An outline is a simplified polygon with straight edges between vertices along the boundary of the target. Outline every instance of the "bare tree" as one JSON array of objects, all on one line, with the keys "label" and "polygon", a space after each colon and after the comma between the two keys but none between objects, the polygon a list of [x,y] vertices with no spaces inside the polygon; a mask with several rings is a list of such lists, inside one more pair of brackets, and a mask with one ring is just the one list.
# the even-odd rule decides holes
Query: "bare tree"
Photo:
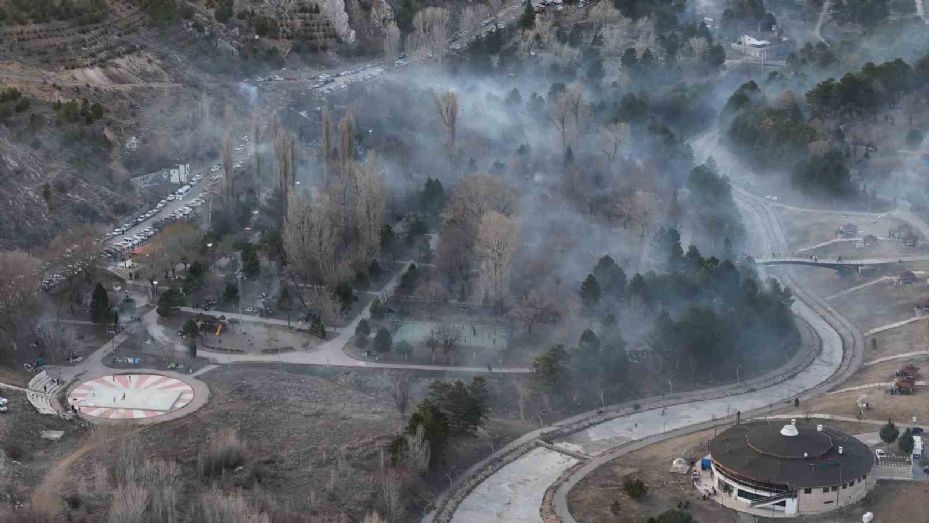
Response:
[{"label": "bare tree", "polygon": [[434,280],[431,280],[420,285],[416,290],[416,296],[424,301],[428,303],[442,303],[448,300],[448,292],[442,284]]},{"label": "bare tree", "polygon": [[58,304],[69,299],[75,303],[79,303],[81,299],[90,288],[100,264],[101,238],[104,232],[102,226],[92,225],[77,225],[57,235],[41,253],[41,257],[51,264],[68,268],[60,274],[65,277],[63,284],[54,289],[56,293],[61,291],[63,299]]},{"label": "bare tree", "polygon": [[420,54],[431,53],[435,58],[440,58],[448,43],[448,37],[450,17],[449,13],[446,9],[439,7],[427,7],[417,12],[412,21],[413,29],[413,42]]},{"label": "bare tree", "polygon": [[8,339],[14,350],[17,348],[17,340],[24,324],[32,315],[36,301],[36,293],[41,277],[41,271],[42,262],[24,251],[18,250],[11,251],[0,251],[0,330]]},{"label": "bare tree", "polygon": [[323,170],[324,178],[328,179],[328,168],[332,153],[332,121],[330,112],[327,106],[323,106],[321,114],[320,143],[318,151],[319,162]]},{"label": "bare tree", "polygon": [[342,177],[347,176],[349,164],[354,160],[354,147],[355,119],[351,112],[347,112],[342,118],[339,123],[338,132],[339,143],[337,159],[337,174]]},{"label": "bare tree", "polygon": [[570,136],[571,128],[571,106],[569,101],[566,96],[561,95],[550,105],[548,113],[548,119],[559,135],[561,139],[563,153],[566,153],[570,143],[571,135]]},{"label": "bare tree", "polygon": [[48,322],[41,325],[37,330],[37,335],[42,353],[49,362],[56,363],[65,361],[67,357],[73,350],[77,342],[77,338],[72,328],[66,325],[56,322]]},{"label": "bare tree", "polygon": [[584,99],[582,87],[578,84],[572,84],[552,103],[549,109],[549,120],[561,137],[564,153],[572,145],[581,132],[585,124],[589,109]]},{"label": "bare tree", "polygon": [[151,279],[172,279],[176,277],[176,267],[179,263],[184,265],[185,269],[198,255],[202,244],[200,234],[196,227],[187,222],[180,221],[169,225],[163,228],[158,235],[154,237],[145,256],[140,259],[143,273]]},{"label": "bare tree", "polygon": [[201,494],[196,521],[203,523],[271,523],[269,515],[248,503],[240,492],[225,493],[217,488],[202,495]]},{"label": "bare tree", "polygon": [[502,9],[504,4],[503,0],[487,0],[488,7],[490,14],[495,22],[496,22],[500,12]]},{"label": "bare tree", "polygon": [[435,96],[434,100],[437,111],[446,130],[447,136],[447,145],[450,152],[454,153],[458,110],[459,112],[458,94],[453,90],[449,90]]},{"label": "bare tree", "polygon": [[437,249],[437,262],[441,271],[454,281],[468,274],[472,250],[478,231],[482,217],[489,212],[495,211],[504,215],[511,214],[515,208],[515,198],[512,191],[502,179],[486,173],[477,173],[464,178],[447,203],[443,213],[443,222],[444,226]]},{"label": "bare tree", "polygon": [[709,43],[704,37],[696,36],[687,40],[686,45],[695,59],[702,60],[709,48]]},{"label": "bare tree", "polygon": [[284,206],[281,216],[286,216],[291,201],[290,197],[296,181],[296,149],[294,136],[281,125],[279,121],[275,121],[273,127],[273,134],[272,139],[275,156],[278,190]]},{"label": "bare tree", "polygon": [[531,336],[533,327],[541,323],[552,321],[560,316],[561,312],[557,304],[551,294],[545,289],[532,289],[527,294],[520,303],[520,304],[511,311],[510,315],[527,329],[527,333]]},{"label": "bare tree", "polygon": [[260,144],[262,137],[262,128],[259,111],[255,110],[252,114],[250,124],[252,152],[255,164],[254,183],[253,189],[256,193],[260,192],[261,182],[261,171],[260,148]]},{"label": "bare tree", "polygon": [[428,440],[425,439],[425,433],[423,425],[419,424],[415,433],[405,435],[405,444],[400,457],[400,465],[415,473],[421,473],[427,470],[430,462],[431,451]]},{"label": "bare tree", "polygon": [[410,398],[410,381],[408,373],[401,371],[397,371],[389,374],[391,383],[391,397],[397,410],[401,415],[405,414]]},{"label": "bare tree", "polygon": [[604,153],[611,164],[614,162],[617,155],[628,136],[629,130],[629,125],[623,121],[616,123],[612,123],[600,129],[600,139],[602,148]]},{"label": "bare tree", "polygon": [[336,283],[343,272],[337,256],[338,228],[333,216],[332,205],[326,196],[320,197],[312,206],[305,198],[295,195],[291,195],[284,227],[283,244],[289,267],[303,276],[305,282],[319,281],[329,284]]},{"label": "bare tree", "polygon": [[434,352],[441,352],[446,358],[450,358],[453,351],[457,349],[462,338],[462,333],[460,328],[456,325],[440,322],[434,324],[427,340],[427,346]]},{"label": "bare tree", "polygon": [[638,190],[632,193],[624,195],[612,206],[611,214],[622,220],[624,228],[638,228],[640,231],[640,240],[644,241],[650,220],[653,214],[653,210],[656,204],[656,198],[653,192]]},{"label": "bare tree", "polygon": [[495,304],[499,304],[506,299],[508,293],[509,273],[512,259],[518,245],[521,233],[519,224],[514,220],[492,210],[484,216],[481,221],[476,243],[476,248],[480,263],[479,270],[482,294],[484,298]]},{"label": "bare tree", "polygon": [[398,57],[400,51],[401,33],[395,22],[392,19],[385,28],[384,33],[383,47],[385,62],[388,66],[394,64]]},{"label": "bare tree", "polygon": [[586,120],[589,113],[589,107],[585,100],[582,87],[579,83],[574,83],[567,88],[563,95],[565,99],[572,118],[574,137],[575,139],[580,136],[586,124]]},{"label": "bare tree", "polygon": [[381,220],[384,210],[384,198],[381,178],[378,169],[378,164],[376,156],[370,155],[363,164],[355,164],[353,168],[355,189],[354,200],[354,225],[358,232],[358,248],[359,258],[366,266],[377,253],[380,238]]},{"label": "bare tree", "polygon": [[480,4],[469,5],[464,8],[461,14],[460,23],[460,30],[465,33],[468,34],[475,32],[480,28],[483,21],[488,18],[489,9],[486,5]]},{"label": "bare tree", "polygon": [[[307,299],[305,300],[310,311],[318,315],[323,322],[329,324],[335,323],[339,319],[340,309],[340,305],[330,289],[323,285],[308,285],[306,288]],[[340,275],[340,279],[346,275],[344,272]]]},{"label": "bare tree", "polygon": [[146,490],[137,484],[130,483],[130,484],[119,485],[113,494],[107,519],[108,523],[137,523],[143,521],[143,517],[148,503],[148,494]]},{"label": "bare tree", "polygon": [[501,214],[508,215],[514,212],[516,202],[512,191],[501,178],[485,173],[477,173],[465,177],[447,204],[443,212],[443,218],[446,223],[460,221],[471,223],[476,227],[484,215],[492,210]]},{"label": "bare tree", "polygon": [[381,464],[379,478],[379,493],[386,512],[387,521],[393,521],[402,513],[402,499],[401,495],[403,482],[401,471],[387,463],[384,453],[382,448],[381,453]]},{"label": "bare tree", "polygon": [[473,242],[473,236],[466,224],[452,221],[446,224],[439,237],[439,241],[436,251],[436,262],[439,269],[450,281],[454,282],[466,276],[468,272],[471,253],[471,246]]},{"label": "bare tree", "polygon": [[222,144],[221,157],[224,173],[223,186],[223,198],[227,205],[232,201],[233,195],[233,174],[234,176],[233,142],[229,130],[224,135]]}]

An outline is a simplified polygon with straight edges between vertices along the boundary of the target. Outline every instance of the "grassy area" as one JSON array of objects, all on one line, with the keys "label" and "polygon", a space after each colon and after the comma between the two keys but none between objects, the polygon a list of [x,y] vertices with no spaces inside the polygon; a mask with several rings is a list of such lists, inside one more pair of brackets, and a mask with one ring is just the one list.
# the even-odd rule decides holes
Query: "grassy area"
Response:
[{"label": "grassy area", "polygon": [[[620,457],[602,466],[579,482],[568,494],[569,509],[578,521],[618,521],[643,522],[668,510],[683,506],[700,522],[737,523],[741,520],[736,512],[731,511],[712,501],[704,501],[698,490],[694,488],[689,475],[669,473],[672,460],[678,457],[691,458],[698,460],[707,453],[707,442],[715,433],[711,430],[672,439]],[[628,478],[637,478],[642,480],[648,488],[647,494],[639,499],[633,499],[623,491],[623,482]],[[618,515],[611,511],[612,503],[618,503],[621,511]]]}]

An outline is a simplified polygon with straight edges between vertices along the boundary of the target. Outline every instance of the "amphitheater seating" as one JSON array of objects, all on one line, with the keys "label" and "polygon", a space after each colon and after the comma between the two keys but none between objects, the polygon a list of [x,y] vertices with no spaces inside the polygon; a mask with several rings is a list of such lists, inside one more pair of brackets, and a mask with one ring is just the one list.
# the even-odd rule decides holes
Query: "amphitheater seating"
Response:
[{"label": "amphitheater seating", "polygon": [[27,398],[28,400],[40,414],[55,415],[59,414],[55,407],[52,399],[67,385],[65,383],[55,384],[52,377],[44,370],[30,380],[28,385]]}]

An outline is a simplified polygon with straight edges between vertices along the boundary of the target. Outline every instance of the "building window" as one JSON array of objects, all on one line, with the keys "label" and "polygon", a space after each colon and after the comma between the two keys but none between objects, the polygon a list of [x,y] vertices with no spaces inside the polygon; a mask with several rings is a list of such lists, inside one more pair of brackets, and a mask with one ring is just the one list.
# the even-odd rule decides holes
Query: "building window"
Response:
[{"label": "building window", "polygon": [[829,501],[825,501],[824,504],[831,504],[835,502],[831,500]]},{"label": "building window", "polygon": [[848,485],[844,484],[842,485],[841,486],[841,487],[843,490],[847,488],[847,486]]},{"label": "building window", "polygon": [[832,492],[838,491],[838,487],[836,486],[832,486],[831,489]]},{"label": "building window", "polygon": [[808,488],[804,489],[804,491],[805,494],[810,494],[812,493],[812,489],[811,488]]},{"label": "building window", "polygon": [[828,487],[824,487],[822,490],[823,493],[827,493],[829,492],[829,488]]}]

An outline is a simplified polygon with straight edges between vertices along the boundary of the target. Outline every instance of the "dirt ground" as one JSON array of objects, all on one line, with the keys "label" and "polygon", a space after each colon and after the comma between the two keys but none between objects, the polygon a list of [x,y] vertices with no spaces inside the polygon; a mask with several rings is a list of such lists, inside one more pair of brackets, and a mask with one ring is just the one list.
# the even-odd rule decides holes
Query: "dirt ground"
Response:
[{"label": "dirt ground", "polygon": [[807,516],[801,519],[812,523],[844,523],[861,521],[861,516],[866,512],[872,512],[875,516],[874,523],[891,523],[896,522],[919,523],[929,523],[929,513],[926,509],[926,501],[929,497],[929,485],[921,483],[894,481],[879,481],[876,487],[870,492],[860,502],[853,505],[831,513],[818,516]]},{"label": "dirt ground", "polygon": [[[918,321],[893,329],[888,330],[866,337],[866,348],[863,360],[866,362],[889,356],[924,350],[929,350],[929,316],[926,321]],[[873,345],[871,339],[875,340]]]},{"label": "dirt ground", "polygon": [[[674,457],[697,458],[706,454],[707,439],[714,437],[711,430],[669,440],[623,456],[605,465],[583,480],[570,492],[568,500],[570,509],[579,522],[603,522],[607,521],[640,522],[682,504],[701,523],[733,523],[752,520],[741,519],[739,514],[710,501],[703,501],[692,485],[688,476],[667,472]],[[845,523],[860,521],[861,514],[870,510],[876,517],[875,522],[899,522],[928,523],[929,519],[924,500],[929,499],[929,485],[920,483],[882,481],[859,503],[835,512],[818,516],[803,516],[800,521],[820,523]],[[645,482],[649,489],[644,499],[633,500],[623,492],[622,483],[627,476],[637,477]],[[872,432],[877,428],[872,426],[828,421],[828,426],[851,433]],[[619,500],[621,511],[617,517],[610,512],[610,505]],[[783,521],[759,517],[756,521]]]},{"label": "dirt ground", "polygon": [[[42,478],[48,469],[78,446],[87,431],[72,423],[67,422],[57,417],[41,415],[29,404],[24,393],[4,390],[0,394],[9,400],[7,413],[0,414],[0,448],[3,452],[4,459],[0,460],[3,475],[0,479],[0,497],[3,505],[16,505],[29,500],[31,490]],[[43,439],[39,435],[46,430],[58,430],[65,431],[62,439],[56,442]],[[0,513],[0,521],[4,517]]]},{"label": "dirt ground", "polygon": [[[854,417],[858,415],[857,401],[863,396],[870,408],[864,412],[864,418],[876,420],[893,420],[898,423],[910,424],[913,416],[916,416],[918,425],[929,425],[929,402],[927,398],[929,391],[926,387],[918,387],[917,393],[912,395],[891,395],[885,387],[874,387],[860,390],[852,390],[831,394],[803,402],[798,409],[786,409],[784,413],[797,414],[800,418],[807,412],[831,414]],[[840,386],[840,389],[872,383],[890,382],[894,371],[907,364],[914,364],[925,369],[929,368],[929,357],[902,359],[864,367],[851,378]]]},{"label": "dirt ground", "polygon": [[[871,270],[861,275],[843,275],[830,269],[796,266],[788,269],[801,285],[822,296],[829,298],[828,302],[862,331],[866,332],[870,329],[909,318],[914,315],[914,306],[929,297],[929,285],[925,284],[929,263],[908,263],[886,267],[881,270]],[[888,279],[850,291],[854,287],[873,282],[881,278],[895,278],[902,272],[907,270],[917,272],[917,282],[910,285],[895,285]]]},{"label": "dirt ground", "polygon": [[[845,224],[852,223],[858,227],[858,238],[870,234],[882,238],[887,237],[890,229],[901,226],[904,222],[896,218],[887,216],[877,219],[861,216],[847,216],[839,214],[818,214],[781,208],[777,208],[777,212],[786,231],[790,248],[794,251],[811,247],[838,237],[835,231]],[[853,252],[855,243],[851,242],[850,248]]]},{"label": "dirt ground", "polygon": [[891,257],[915,256],[929,252],[929,244],[921,243],[915,247],[908,247],[900,240],[879,240],[875,246],[867,246],[861,245],[859,240],[852,241],[840,241],[802,250],[798,253],[806,256],[815,255],[821,258],[842,256],[848,258]]},{"label": "dirt ground", "polygon": [[[379,507],[379,469],[385,446],[404,425],[388,391],[391,382],[385,373],[373,371],[351,371],[279,365],[239,365],[222,367],[201,376],[211,389],[210,402],[192,415],[174,421],[148,426],[137,434],[145,456],[173,460],[181,467],[184,503],[215,486],[224,490],[242,489],[247,498],[270,508],[275,518],[293,516],[287,521],[360,521],[367,510]],[[446,484],[445,472],[451,470],[453,475],[533,427],[528,423],[501,420],[492,413],[485,429],[477,437],[453,439],[439,468],[428,478],[411,478],[421,496],[408,498],[412,511],[398,521],[418,520],[418,507],[428,502],[432,494]],[[202,478],[197,471],[197,455],[202,445],[223,428],[233,428],[247,448],[247,462],[241,469],[218,478]],[[77,495],[89,500],[74,514],[103,514],[107,497],[86,491],[93,482],[93,465],[98,453],[86,453],[70,469],[68,485],[84,485],[61,492],[61,496]],[[410,410],[422,398],[433,375],[412,374]],[[491,396],[505,403],[495,383],[490,383]]]},{"label": "dirt ground", "polygon": [[[215,332],[201,331],[197,341],[198,349],[208,352],[210,351],[256,353],[269,350],[313,350],[318,346],[321,340],[303,331],[292,330],[287,327],[249,322],[236,322],[228,324],[228,328],[224,328],[220,335],[216,337]],[[185,314],[176,314],[169,319],[159,319],[165,326],[165,334],[178,343],[186,343],[178,334],[184,323],[194,316]]]},{"label": "dirt ground", "polygon": [[[679,457],[698,459],[706,455],[708,439],[714,437],[711,430],[672,439],[620,457],[601,467],[578,483],[568,496],[569,509],[579,522],[603,522],[608,521],[643,522],[668,510],[683,506],[700,522],[736,523],[740,521],[737,514],[711,501],[704,501],[693,485],[688,474],[675,474],[668,471],[674,458]],[[628,477],[641,479],[648,487],[646,497],[634,501],[622,490],[623,481]],[[619,502],[621,511],[617,517],[612,514],[610,507],[615,500]]]}]

